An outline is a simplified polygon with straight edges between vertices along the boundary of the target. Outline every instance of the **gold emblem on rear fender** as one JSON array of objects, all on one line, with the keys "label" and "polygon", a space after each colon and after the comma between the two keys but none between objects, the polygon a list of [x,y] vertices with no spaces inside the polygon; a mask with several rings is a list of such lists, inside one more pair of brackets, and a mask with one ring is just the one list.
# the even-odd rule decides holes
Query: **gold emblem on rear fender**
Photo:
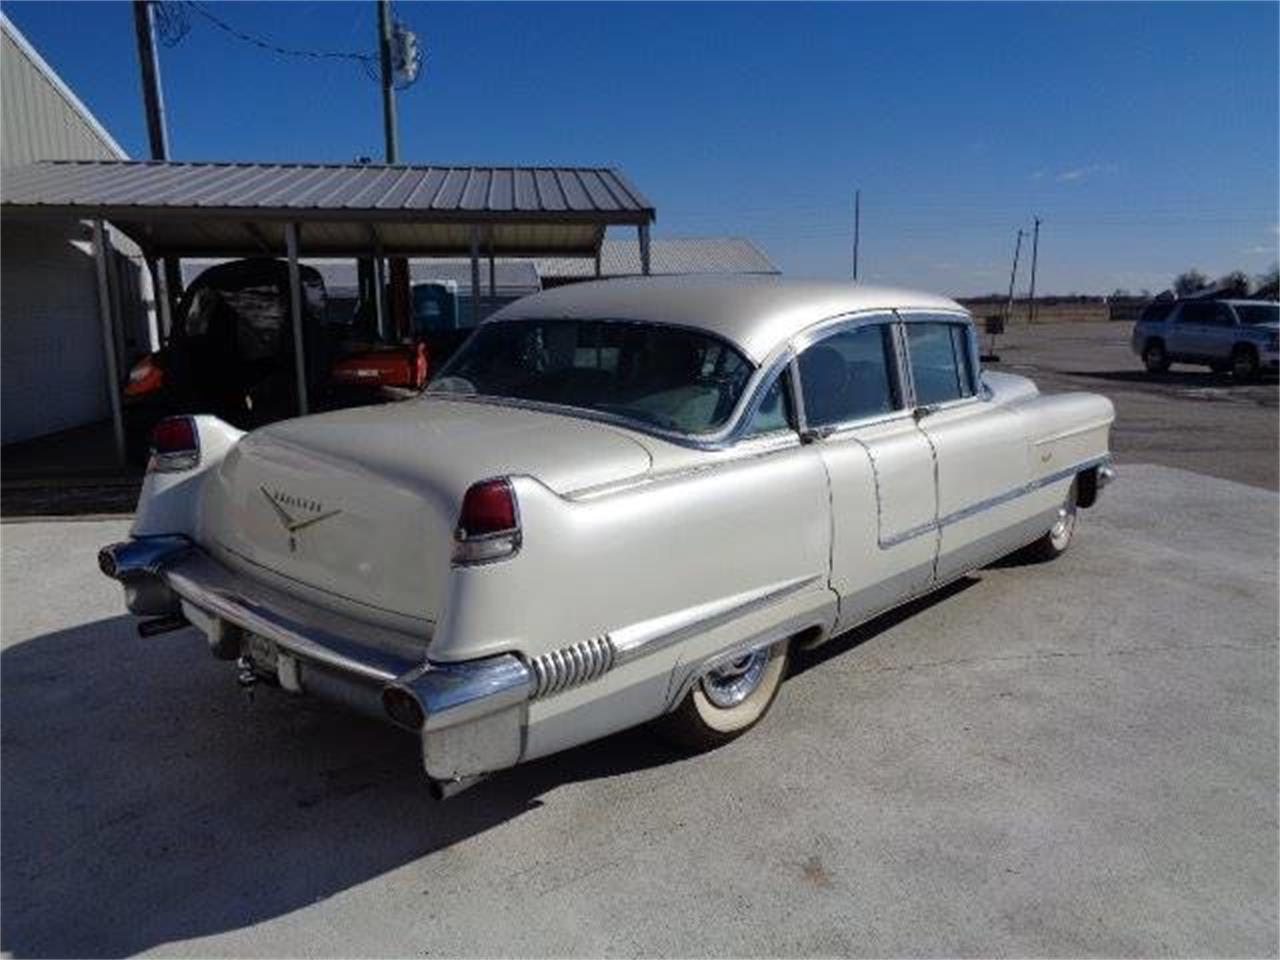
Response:
[{"label": "gold emblem on rear fender", "polygon": [[[341,513],[340,509],[325,510],[320,502],[269,489],[261,485],[260,490],[268,501],[288,536],[290,552],[296,552],[297,545],[296,533]],[[295,517],[288,510],[302,511],[302,516]]]}]

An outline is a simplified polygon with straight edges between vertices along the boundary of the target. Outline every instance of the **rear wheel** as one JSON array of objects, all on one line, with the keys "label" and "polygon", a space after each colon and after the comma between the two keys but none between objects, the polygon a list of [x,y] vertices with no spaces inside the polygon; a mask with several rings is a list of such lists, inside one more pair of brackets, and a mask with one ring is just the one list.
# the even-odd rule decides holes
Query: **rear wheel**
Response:
[{"label": "rear wheel", "polygon": [[1032,562],[1045,562],[1055,559],[1065,553],[1071,544],[1076,526],[1078,513],[1078,480],[1073,480],[1063,504],[1059,507],[1056,519],[1052,527],[1039,539],[1021,551],[1022,558]]},{"label": "rear wheel", "polygon": [[1149,372],[1162,373],[1169,369],[1170,361],[1163,342],[1158,340],[1151,340],[1144,346],[1142,357],[1145,367]]},{"label": "rear wheel", "polygon": [[1244,382],[1249,382],[1257,378],[1259,369],[1259,361],[1257,352],[1251,345],[1240,345],[1233,350],[1231,370],[1234,378]]},{"label": "rear wheel", "polygon": [[706,750],[722,745],[744,733],[760,721],[768,711],[779,691],[789,658],[789,643],[783,642],[747,653],[705,674],[675,710],[658,721],[655,727],[660,735],[679,746],[693,750]]}]

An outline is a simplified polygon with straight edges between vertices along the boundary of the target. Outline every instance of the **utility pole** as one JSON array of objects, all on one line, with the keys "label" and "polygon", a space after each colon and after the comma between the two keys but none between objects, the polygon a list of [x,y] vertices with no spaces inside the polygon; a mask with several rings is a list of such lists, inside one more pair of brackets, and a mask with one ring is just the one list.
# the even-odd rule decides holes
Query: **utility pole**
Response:
[{"label": "utility pole", "polygon": [[[392,50],[392,36],[393,26],[389,0],[377,0],[377,11],[385,153],[385,162],[392,165],[399,162],[398,140]],[[410,301],[408,260],[403,257],[392,257],[387,260],[391,324],[395,339],[405,338],[409,333]]]},{"label": "utility pole", "polygon": [[859,280],[859,256],[860,234],[860,189],[855,191],[854,228],[853,253],[853,279],[855,283]]},{"label": "utility pole", "polygon": [[381,68],[381,84],[385,148],[385,161],[389,164],[398,163],[398,141],[396,123],[391,46],[392,42],[392,26],[389,0],[377,0],[380,62]]},{"label": "utility pole", "polygon": [[[152,4],[147,0],[133,0],[133,11],[144,104],[151,156],[153,160],[168,160],[169,154],[163,100],[160,83],[158,57],[153,31]],[[162,334],[168,336],[172,309],[181,290],[181,277],[178,260],[168,256],[163,262],[163,273],[156,272],[160,288],[157,297],[161,304]]]},{"label": "utility pole", "polygon": [[1035,292],[1036,288],[1036,276],[1038,256],[1038,238],[1041,222],[1039,217],[1035,215],[1034,220],[1033,245],[1029,294],[1028,321],[1029,325],[1034,322],[1036,310]]},{"label": "utility pole", "polygon": [[1016,273],[1019,260],[1020,250],[1022,240],[1024,232],[1022,228],[1018,229],[1012,268],[1005,314],[1006,324],[1011,320]]}]

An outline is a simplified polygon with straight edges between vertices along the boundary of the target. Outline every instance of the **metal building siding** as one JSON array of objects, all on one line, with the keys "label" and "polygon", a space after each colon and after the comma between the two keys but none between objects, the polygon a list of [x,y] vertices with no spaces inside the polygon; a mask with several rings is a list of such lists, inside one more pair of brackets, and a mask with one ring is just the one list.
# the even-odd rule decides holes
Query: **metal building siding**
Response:
[{"label": "metal building siding", "polygon": [[3,349],[0,353],[0,442],[9,443],[98,420],[108,414],[94,259],[88,242],[80,222],[24,223],[5,220],[0,228],[0,241],[5,255],[0,260],[0,286],[3,290]]},{"label": "metal building siding", "polygon": [[[0,356],[0,442],[9,443],[96,421],[109,415],[96,270],[89,225],[74,217],[28,221],[6,215],[0,227],[3,350]],[[14,170],[44,159],[111,160],[127,156],[5,16],[0,12],[0,164],[4,169],[2,183]],[[118,343],[122,350],[122,366],[149,348],[147,305],[151,292],[136,259],[137,249],[123,234],[111,230],[119,301],[124,309]]]},{"label": "metal building siding", "polygon": [[0,166],[10,168],[49,158],[80,160],[103,160],[120,159],[125,155],[114,142],[82,114],[83,105],[46,74],[47,66],[32,59],[38,56],[27,44],[16,37],[7,21],[2,22],[0,30],[3,45],[0,49],[0,88],[3,92],[3,109],[0,113]]}]

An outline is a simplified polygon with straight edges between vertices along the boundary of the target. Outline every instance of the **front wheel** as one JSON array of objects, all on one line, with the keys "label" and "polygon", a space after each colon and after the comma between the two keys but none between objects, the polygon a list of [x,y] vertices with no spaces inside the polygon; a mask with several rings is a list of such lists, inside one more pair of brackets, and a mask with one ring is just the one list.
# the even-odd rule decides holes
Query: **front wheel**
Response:
[{"label": "front wheel", "polygon": [[1045,562],[1055,559],[1065,553],[1072,541],[1076,527],[1078,514],[1078,481],[1073,481],[1065,500],[1058,510],[1055,521],[1049,530],[1040,538],[1022,551],[1022,558],[1032,562]]},{"label": "front wheel", "polygon": [[1143,362],[1148,371],[1154,373],[1164,373],[1170,368],[1170,360],[1163,343],[1159,340],[1154,340],[1145,345],[1142,355]]},{"label": "front wheel", "polygon": [[785,642],[749,652],[704,675],[674,711],[657,721],[655,728],[661,736],[679,746],[690,750],[705,750],[719,746],[741,735],[759,722],[769,710],[780,688],[789,658],[789,644]]}]

